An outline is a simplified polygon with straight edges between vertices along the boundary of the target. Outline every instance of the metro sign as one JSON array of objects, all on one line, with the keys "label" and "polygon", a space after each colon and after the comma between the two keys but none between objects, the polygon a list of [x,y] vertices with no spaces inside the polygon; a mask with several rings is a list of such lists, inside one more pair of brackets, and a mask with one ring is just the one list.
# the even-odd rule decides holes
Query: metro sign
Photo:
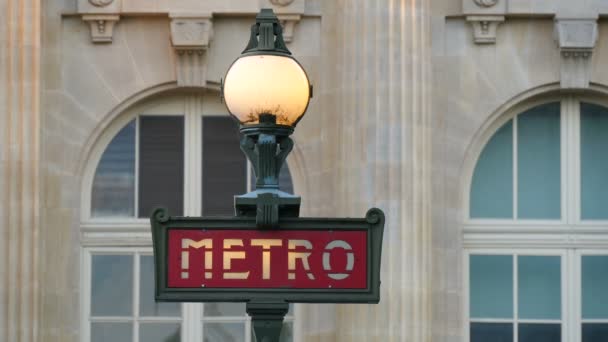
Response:
[{"label": "metro sign", "polygon": [[256,228],[255,218],[241,217],[219,218],[184,217],[169,217],[165,210],[157,208],[151,219],[152,225],[156,271],[156,299],[160,301],[230,301],[275,300],[294,302],[317,302],[377,303],[379,299],[380,255],[384,222],[384,216],[381,210],[373,209],[362,219],[292,218],[281,219],[279,229],[263,230]]}]

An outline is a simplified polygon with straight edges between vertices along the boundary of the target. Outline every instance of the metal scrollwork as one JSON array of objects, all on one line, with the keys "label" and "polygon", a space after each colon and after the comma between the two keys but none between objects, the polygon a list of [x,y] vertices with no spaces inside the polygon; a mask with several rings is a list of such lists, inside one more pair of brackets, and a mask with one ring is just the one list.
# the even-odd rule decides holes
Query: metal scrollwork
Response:
[{"label": "metal scrollwork", "polygon": [[89,4],[90,3],[95,6],[99,7],[103,7],[108,5],[112,3],[114,1],[112,0],[89,0]]},{"label": "metal scrollwork", "polygon": [[164,223],[168,222],[168,221],[170,217],[167,208],[160,207],[154,209],[152,216],[157,222]]},{"label": "metal scrollwork", "polygon": [[270,0],[271,3],[276,6],[286,6],[292,3],[295,0]]},{"label": "metal scrollwork", "polygon": [[366,221],[370,224],[377,224],[382,221],[383,221],[385,216],[384,215],[383,211],[377,208],[370,208],[366,214]]},{"label": "metal scrollwork", "polygon": [[498,2],[498,0],[473,0],[478,6],[483,7],[491,7],[497,4]]}]

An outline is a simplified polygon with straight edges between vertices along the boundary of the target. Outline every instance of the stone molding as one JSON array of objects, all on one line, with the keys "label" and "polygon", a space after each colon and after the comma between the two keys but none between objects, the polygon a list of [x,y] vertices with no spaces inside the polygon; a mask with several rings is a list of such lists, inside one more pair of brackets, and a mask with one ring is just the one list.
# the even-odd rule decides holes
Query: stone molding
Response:
[{"label": "stone molding", "polygon": [[89,4],[90,3],[95,6],[100,7],[104,7],[109,5],[115,0],[89,0]]},{"label": "stone molding", "polygon": [[286,43],[290,43],[293,39],[295,25],[301,20],[301,15],[295,14],[278,14],[277,16],[282,26],[283,30],[283,38]]},{"label": "stone molding", "polygon": [[122,16],[161,15],[166,15],[170,13],[180,12],[187,13],[200,13],[252,15],[257,14],[261,8],[273,8],[277,14],[298,14],[303,15],[306,10],[306,0],[234,0],[230,1],[224,0],[136,0],[71,0],[77,3],[77,14],[114,13]]},{"label": "stone molding", "polygon": [[505,21],[505,17],[496,15],[487,15],[483,16],[474,15],[470,16],[466,16],[466,20],[472,25],[473,31],[474,42],[477,44],[495,44],[496,40],[497,28],[499,24]]},{"label": "stone molding", "polygon": [[88,23],[90,27],[90,33],[91,39],[93,43],[111,43],[113,38],[113,30],[114,26],[119,20],[121,16],[114,14],[87,14],[82,16],[82,20]]},{"label": "stone molding", "polygon": [[213,35],[213,23],[211,14],[207,13],[198,14],[186,13],[170,13],[171,22],[170,24],[171,32],[171,42],[176,54],[176,63],[175,67],[178,86],[187,87],[203,87],[206,85],[207,63],[207,50]]},{"label": "stone molding", "polygon": [[475,3],[476,4],[481,7],[491,7],[496,5],[498,1],[499,0],[473,0]]},{"label": "stone molding", "polygon": [[276,6],[287,6],[291,4],[295,0],[270,0],[271,3]]},{"label": "stone molding", "polygon": [[576,18],[555,18],[555,39],[559,47],[561,59],[560,74],[560,83],[562,88],[589,88],[591,68],[591,59],[598,37],[597,18],[582,19]]}]

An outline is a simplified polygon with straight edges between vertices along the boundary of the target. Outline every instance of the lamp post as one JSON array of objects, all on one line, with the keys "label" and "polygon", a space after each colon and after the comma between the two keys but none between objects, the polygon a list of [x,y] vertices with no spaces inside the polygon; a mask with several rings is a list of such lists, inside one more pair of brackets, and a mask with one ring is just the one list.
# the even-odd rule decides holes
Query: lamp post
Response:
[{"label": "lamp post", "polygon": [[[296,125],[305,113],[312,95],[312,87],[304,69],[291,55],[284,42],[280,22],[271,9],[262,9],[256,17],[256,22],[251,28],[250,40],[246,48],[230,67],[222,83],[222,97],[229,112],[238,120],[243,137],[240,143],[240,147],[252,164],[257,178],[255,191],[239,196],[235,196],[235,211],[237,216],[255,217],[258,229],[274,229],[278,227],[280,217],[299,217],[301,198],[279,190],[279,172],[287,156],[293,148],[293,142],[290,137]],[[246,311],[252,318],[252,324],[255,337],[258,342],[279,342],[284,317],[289,307],[285,301],[252,301],[246,303]]]},{"label": "lamp post", "polygon": [[277,228],[279,217],[299,217],[300,197],[280,191],[278,181],[279,172],[288,154],[293,149],[293,142],[290,137],[296,125],[305,113],[312,95],[312,87],[303,68],[291,55],[284,42],[280,23],[271,9],[262,9],[256,18],[256,23],[252,26],[249,43],[241,55],[230,67],[222,84],[222,97],[229,112],[238,120],[242,134],[241,147],[253,166],[257,179],[255,191],[235,197],[235,210],[237,216],[255,216],[258,227],[264,229]]},{"label": "lamp post", "polygon": [[313,91],[306,73],[285,46],[279,21],[271,10],[264,9],[256,16],[256,24],[252,26],[250,41],[242,55],[231,65],[222,84],[222,95],[229,112],[240,122],[241,148],[253,165],[257,176],[256,189],[249,193],[235,197],[235,217],[189,217],[171,216],[166,208],[157,208],[150,217],[155,263],[155,300],[160,301],[185,302],[246,302],[246,312],[251,316],[254,335],[258,342],[279,342],[284,317],[289,308],[288,303],[378,303],[380,299],[380,273],[382,242],[385,218],[381,209],[369,208],[364,218],[299,218],[300,198],[279,190],[278,178],[281,167],[293,146],[290,136],[307,109]]}]

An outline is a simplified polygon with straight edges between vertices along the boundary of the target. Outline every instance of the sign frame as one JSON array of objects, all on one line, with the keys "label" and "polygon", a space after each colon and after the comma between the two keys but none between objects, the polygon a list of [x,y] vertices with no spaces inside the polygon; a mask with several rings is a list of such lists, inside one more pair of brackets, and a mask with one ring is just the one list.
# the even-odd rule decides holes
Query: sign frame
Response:
[{"label": "sign frame", "polygon": [[378,303],[380,299],[380,277],[381,255],[385,218],[383,211],[376,208],[369,209],[364,218],[280,218],[278,231],[298,230],[323,231],[367,231],[367,286],[363,289],[342,289],[248,288],[168,288],[168,241],[169,231],[174,229],[185,230],[258,230],[255,217],[182,217],[170,216],[166,208],[156,208],[150,217],[153,243],[155,270],[155,297],[156,301],[177,302],[251,302],[255,301],[301,303]]}]

